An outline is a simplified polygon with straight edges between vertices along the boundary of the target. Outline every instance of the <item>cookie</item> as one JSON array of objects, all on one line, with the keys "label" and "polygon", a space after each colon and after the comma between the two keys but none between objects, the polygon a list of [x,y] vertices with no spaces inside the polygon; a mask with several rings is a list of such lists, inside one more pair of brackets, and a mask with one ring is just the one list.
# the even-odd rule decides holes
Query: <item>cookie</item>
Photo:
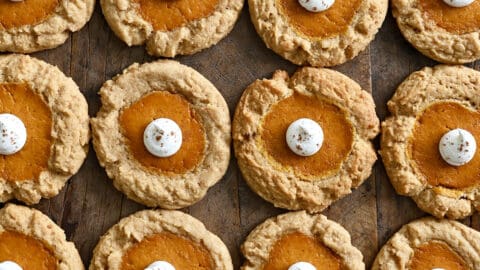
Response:
[{"label": "cookie", "polygon": [[194,203],[203,198],[209,188],[221,179],[227,169],[230,157],[230,121],[228,107],[220,92],[206,79],[193,69],[174,61],[163,60],[141,65],[133,64],[120,75],[105,83],[100,90],[102,106],[96,117],[91,120],[94,146],[99,160],[116,187],[130,198],[145,205],[173,209],[185,207]]},{"label": "cookie", "polygon": [[17,199],[29,204],[38,203],[41,198],[50,198],[57,195],[68,179],[77,172],[87,156],[89,137],[89,119],[87,102],[72,79],[65,76],[58,68],[29,56],[12,54],[0,56],[0,125],[1,129],[0,148],[0,203],[12,199]]},{"label": "cookie", "polygon": [[189,269],[193,270],[212,269],[233,270],[231,258],[227,248],[219,238],[207,230],[201,222],[191,216],[179,211],[165,210],[144,210],[123,219],[111,228],[100,240],[95,249],[89,270],[112,269],[146,269],[150,270],[159,269]]},{"label": "cookie", "polygon": [[[422,210],[435,216],[457,219],[471,215],[476,209],[480,209],[480,178],[480,155],[474,146],[475,141],[480,142],[480,72],[461,66],[449,66],[442,65],[432,68],[428,67],[412,74],[401,84],[388,104],[391,115],[382,124],[381,154],[386,170],[391,182],[398,193],[412,198]],[[443,141],[450,138],[450,141]]]},{"label": "cookie", "polygon": [[152,55],[156,56],[173,57],[177,55],[190,55],[217,44],[223,38],[231,31],[242,9],[244,0],[205,0],[201,1],[195,0],[160,1],[156,0],[100,0],[101,6],[107,22],[118,37],[130,46],[146,44],[147,52]]},{"label": "cookie", "polygon": [[[291,77],[284,71],[275,72],[272,79],[257,80],[245,90],[236,109],[233,124],[233,136],[235,152],[239,166],[248,185],[263,198],[278,207],[294,210],[305,209],[311,212],[320,212],[335,201],[350,193],[352,188],[358,187],[371,173],[371,169],[376,159],[376,154],[371,141],[379,132],[379,120],[376,115],[372,96],[361,88],[358,84],[341,73],[329,69],[301,68]],[[291,128],[294,136],[288,135]]]},{"label": "cookie", "polygon": [[480,269],[480,233],[456,221],[444,220],[440,220],[432,218],[424,218],[412,222],[402,227],[382,248],[378,254],[372,267],[372,270],[397,270],[438,269]]},{"label": "cookie", "polygon": [[470,5],[463,7],[455,7],[456,2],[470,2],[472,1],[430,0],[392,0],[392,6],[393,14],[402,33],[407,40],[418,50],[426,56],[440,62],[450,64],[458,64],[472,62],[480,58],[480,1],[473,1]]},{"label": "cookie", "polygon": [[95,4],[95,0],[78,0],[74,1],[66,0],[46,0],[42,1],[34,0],[2,0],[0,3],[0,51],[4,51],[22,53],[29,53],[57,47],[65,42],[71,32],[79,31],[91,18]]},{"label": "cookie", "polygon": [[319,214],[311,216],[304,211],[286,213],[269,219],[258,226],[251,232],[242,246],[242,252],[245,257],[245,262],[241,269],[246,270],[302,269],[357,270],[365,269],[361,252],[352,245],[349,233],[340,225]]},{"label": "cookie", "polygon": [[42,269],[83,270],[84,268],[78,252],[72,242],[67,242],[65,234],[62,229],[46,216],[37,210],[12,204],[7,204],[4,208],[0,209],[0,268],[5,269],[37,269],[43,265]]},{"label": "cookie", "polygon": [[[366,48],[373,39],[385,18],[388,6],[388,0],[337,0],[326,10],[319,12],[313,9],[310,11],[306,8],[316,8],[306,5],[302,7],[303,0],[274,0],[270,1],[254,0],[249,0],[249,6],[251,18],[256,30],[268,47],[284,58],[298,65],[308,65],[321,67],[339,65],[353,58]],[[309,2],[323,2],[316,0],[312,0]]]}]

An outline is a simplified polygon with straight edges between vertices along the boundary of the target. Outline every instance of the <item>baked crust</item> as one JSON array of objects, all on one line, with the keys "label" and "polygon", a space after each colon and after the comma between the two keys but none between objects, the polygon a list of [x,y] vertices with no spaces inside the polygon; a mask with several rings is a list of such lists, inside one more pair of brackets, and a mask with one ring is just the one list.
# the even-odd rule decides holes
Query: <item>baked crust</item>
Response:
[{"label": "baked crust", "polygon": [[[338,199],[350,193],[352,188],[358,187],[371,173],[371,169],[376,159],[376,154],[371,141],[379,132],[379,120],[376,115],[372,96],[361,88],[357,83],[340,73],[329,69],[301,68],[290,78],[285,71],[276,71],[272,79],[257,80],[246,89],[237,107],[233,123],[233,136],[235,152],[239,166],[248,185],[258,194],[266,200],[278,207],[294,210],[304,209],[310,212],[317,212],[321,211]],[[268,154],[258,146],[257,140],[261,133],[263,119],[273,105],[293,94],[295,92],[328,100],[345,111],[354,129],[353,142],[351,152],[341,166],[338,172],[333,175],[321,178],[297,176],[294,172],[281,170],[274,164]]]},{"label": "baked crust", "polygon": [[416,49],[426,56],[440,62],[448,64],[459,64],[472,62],[480,58],[480,30],[462,34],[452,33],[438,26],[433,20],[429,20],[425,18],[424,13],[421,9],[419,4],[419,0],[392,0],[392,12],[403,35]]},{"label": "baked crust", "polygon": [[29,53],[54,48],[59,46],[64,43],[69,36],[69,33],[79,31],[90,19],[93,13],[95,4],[95,0],[60,0],[58,5],[54,12],[46,19],[35,25],[27,25],[6,29],[0,26],[0,51],[4,51],[20,53]]},{"label": "baked crust", "polygon": [[88,151],[89,133],[89,123],[88,106],[86,100],[73,80],[65,75],[56,67],[34,58],[24,55],[12,54],[0,56],[0,83],[27,83],[35,93],[37,93],[50,109],[52,114],[52,129],[51,133],[52,143],[47,170],[40,173],[39,179],[32,179],[13,182],[0,178],[0,202],[4,202],[14,198],[29,204],[38,203],[42,197],[50,198],[58,194],[69,178],[77,172],[85,160]]},{"label": "baked crust", "polygon": [[206,229],[203,223],[191,216],[180,211],[164,210],[145,210],[136,213],[125,218],[115,225],[101,238],[94,251],[89,270],[104,269],[120,269],[123,256],[128,249],[145,238],[154,234],[165,232],[171,233],[188,239],[199,245],[201,245],[209,251],[213,260],[213,269],[233,270],[233,266],[229,252],[222,240]]},{"label": "baked crust", "polygon": [[475,209],[480,209],[480,186],[461,190],[457,190],[430,186],[413,165],[408,153],[409,138],[411,137],[417,116],[426,108],[436,102],[445,101],[455,101],[473,110],[480,110],[480,72],[461,66],[453,66],[439,65],[433,68],[428,67],[413,73],[399,86],[392,98],[388,103],[388,108],[392,115],[382,123],[381,155],[389,178],[397,193],[411,197],[423,211],[427,212],[437,217],[446,217],[454,219],[459,219],[471,215]]},{"label": "baked crust", "polygon": [[258,33],[269,48],[286,59],[297,65],[308,65],[321,67],[326,66],[333,66],[341,64],[353,58],[363,51],[374,38],[386,16],[388,5],[388,0],[363,0],[346,31],[338,35],[322,39],[309,37],[299,33],[287,20],[281,13],[276,5],[276,1],[249,0],[249,6],[251,19]]},{"label": "baked crust", "polygon": [[13,204],[7,204],[4,208],[0,209],[0,234],[5,231],[13,231],[35,238],[48,246],[58,261],[57,269],[62,270],[83,270],[84,267],[79,254],[73,243],[67,241],[64,231],[58,226],[48,217],[36,209],[32,209],[27,207]]},{"label": "baked crust", "polygon": [[402,227],[382,248],[378,254],[372,267],[372,270],[403,270],[409,269],[408,264],[414,253],[414,248],[418,247],[430,241],[441,241],[449,245],[465,262],[470,269],[480,269],[480,233],[458,222],[444,219],[424,218],[412,222]]},{"label": "baked crust", "polygon": [[243,6],[244,0],[220,0],[218,5],[215,10],[210,16],[200,19],[192,21],[182,26],[169,31],[156,31],[150,22],[146,21],[137,11],[136,4],[130,0],[100,0],[103,13],[109,25],[115,34],[129,46],[140,45],[146,44],[148,53],[155,56],[173,57],[177,55],[190,55],[212,46],[218,43],[222,39],[229,34],[239,16]]},{"label": "baked crust", "polygon": [[[114,186],[125,194],[131,199],[148,206],[158,206],[169,209],[176,209],[188,206],[203,198],[209,188],[219,181],[226,171],[230,157],[231,126],[227,104],[218,90],[205,78],[199,73],[191,68],[172,60],[161,60],[141,65],[135,63],[129,67],[120,75],[106,82],[100,90],[102,106],[96,117],[91,120],[93,136],[93,144],[101,165],[106,168],[108,176],[113,179]],[[124,108],[128,107],[147,94],[157,90],[166,91],[183,96],[198,114],[206,136],[206,140],[204,157],[194,169],[183,174],[164,174],[147,169],[135,159],[130,151],[120,128],[119,115]]]},{"label": "baked crust", "polygon": [[321,214],[311,215],[303,211],[284,214],[268,219],[253,230],[246,239],[241,248],[246,260],[241,270],[261,270],[269,258],[270,252],[274,245],[284,234],[294,232],[299,232],[308,236],[313,237],[327,247],[340,258],[342,265],[342,269],[351,270],[360,270],[365,269],[361,252],[351,244],[351,238],[348,232],[339,224],[328,219]]}]

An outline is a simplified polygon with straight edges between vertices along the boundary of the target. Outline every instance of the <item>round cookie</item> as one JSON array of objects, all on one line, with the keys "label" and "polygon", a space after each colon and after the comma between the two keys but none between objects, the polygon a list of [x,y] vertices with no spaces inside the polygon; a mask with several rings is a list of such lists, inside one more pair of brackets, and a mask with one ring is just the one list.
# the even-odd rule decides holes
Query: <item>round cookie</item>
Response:
[{"label": "round cookie", "polygon": [[[439,149],[439,143],[443,135],[449,131],[458,128],[465,129],[473,133],[474,138],[480,142],[480,72],[461,66],[447,66],[441,65],[433,68],[425,68],[412,74],[400,85],[392,98],[388,103],[388,108],[392,115],[382,123],[381,155],[390,180],[397,192],[402,195],[411,196],[421,209],[435,216],[457,219],[471,215],[475,209],[480,209],[480,182],[478,178],[480,171],[480,155],[477,151],[470,162],[461,166],[451,166],[441,157]],[[469,149],[465,146],[458,149],[464,151]]]},{"label": "round cookie", "polygon": [[21,53],[28,53],[57,47],[64,43],[69,36],[69,32],[75,32],[79,30],[88,22],[92,15],[96,0],[21,0],[2,0],[0,3],[0,51],[5,51]]},{"label": "round cookie", "polygon": [[402,227],[382,248],[378,254],[372,267],[372,270],[406,270],[435,269],[480,269],[480,233],[458,222],[442,219],[424,218],[412,222]]},{"label": "round cookie", "polygon": [[[68,179],[77,172],[85,160],[88,149],[89,133],[89,119],[87,102],[72,79],[65,76],[58,68],[29,56],[12,54],[0,56],[0,114],[13,114],[22,120],[26,128],[27,134],[26,143],[22,149],[15,154],[7,155],[1,155],[0,164],[0,203],[14,198],[23,201],[28,204],[37,204],[42,197],[49,198],[57,195]],[[9,134],[2,130],[2,146]]]},{"label": "round cookie", "polygon": [[[102,106],[96,118],[91,119],[94,146],[101,165],[105,167],[116,188],[126,194],[129,198],[146,205],[172,209],[185,207],[199,201],[211,186],[221,179],[227,169],[230,157],[230,134],[231,130],[229,112],[226,102],[214,85],[193,69],[174,61],[161,60],[141,65],[134,64],[112,80],[106,82],[101,89]],[[147,150],[143,139],[144,131],[151,121],[160,118],[173,119],[180,127],[183,133],[183,142],[179,151],[171,157],[157,157]],[[162,134],[155,139],[162,140]]]},{"label": "round cookie", "polygon": [[152,55],[156,56],[173,57],[177,55],[190,55],[217,44],[223,38],[231,31],[242,9],[244,0],[178,0],[174,1],[164,0],[100,0],[101,6],[107,22],[118,37],[130,46],[146,44],[147,52]]},{"label": "round cookie", "polygon": [[296,263],[302,262],[313,265],[316,269],[343,270],[360,270],[365,269],[361,252],[352,245],[349,233],[339,224],[329,220],[324,216],[319,214],[315,215],[310,215],[303,211],[298,211],[280,215],[269,219],[258,226],[251,232],[242,246],[242,252],[245,257],[245,262],[241,269],[244,270],[263,270],[286,269],[294,269],[289,267]]},{"label": "round cookie", "polygon": [[119,269],[123,270],[136,269],[144,269],[155,262],[165,262],[172,265],[177,269],[189,269],[194,270],[211,269],[234,270],[229,252],[224,243],[215,235],[206,229],[200,221],[189,215],[179,211],[165,210],[143,210],[123,219],[115,225],[101,238],[94,251],[89,270],[106,269]]},{"label": "round cookie", "polygon": [[[376,159],[376,154],[371,141],[379,132],[379,120],[376,115],[372,96],[361,88],[358,84],[341,73],[329,69],[301,68],[290,78],[284,70],[275,72],[272,79],[257,80],[245,90],[237,107],[233,123],[233,135],[235,152],[239,166],[248,185],[259,195],[276,206],[292,210],[305,209],[311,212],[319,212],[340,198],[350,193],[352,188],[358,187],[371,173],[371,169]],[[289,147],[285,135],[290,124],[300,118],[308,118],[319,124],[323,128],[324,140],[320,150],[316,154],[306,157],[295,154]]]},{"label": "round cookie", "polygon": [[0,263],[8,261],[13,262],[25,269],[50,269],[73,270],[83,270],[84,267],[78,252],[72,242],[67,242],[65,234],[62,229],[46,216],[37,210],[22,206],[11,204],[7,204],[4,208],[0,209]]},{"label": "round cookie", "polygon": [[327,11],[317,12],[312,12],[302,7],[298,0],[274,0],[270,1],[256,0],[249,0],[249,8],[252,21],[258,33],[269,48],[286,59],[298,65],[308,65],[321,67],[339,65],[353,58],[366,48],[373,39],[385,18],[388,7],[388,0],[337,0]]},{"label": "round cookie", "polygon": [[402,33],[407,40],[417,49],[423,54],[439,62],[450,64],[458,64],[472,62],[480,58],[480,1],[474,1],[471,5],[461,8],[450,6],[440,0],[392,0],[392,4],[393,14]]}]

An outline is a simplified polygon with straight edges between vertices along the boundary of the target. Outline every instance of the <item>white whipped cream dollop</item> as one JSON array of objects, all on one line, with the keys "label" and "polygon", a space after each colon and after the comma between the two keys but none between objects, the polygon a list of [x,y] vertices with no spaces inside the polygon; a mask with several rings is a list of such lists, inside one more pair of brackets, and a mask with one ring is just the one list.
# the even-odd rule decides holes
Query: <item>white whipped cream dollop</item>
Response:
[{"label": "white whipped cream dollop", "polygon": [[311,264],[307,262],[297,262],[289,267],[288,270],[316,270],[316,267]]},{"label": "white whipped cream dollop", "polygon": [[302,156],[311,156],[318,152],[322,146],[324,138],[324,134],[322,129],[320,125],[316,122],[310,119],[306,118],[302,118],[293,122],[288,128],[286,134],[286,140],[289,147],[295,154]]},{"label": "white whipped cream dollop", "polygon": [[444,134],[440,141],[439,146],[439,150],[442,157],[447,163],[453,166],[461,166],[466,164],[472,160],[475,154],[476,150],[476,141],[471,133],[463,129],[454,129]]},{"label": "white whipped cream dollop", "polygon": [[23,270],[21,266],[14,262],[10,261],[5,261],[0,263],[0,270]]},{"label": "white whipped cream dollop", "polygon": [[9,0],[12,2],[23,2],[25,0]]},{"label": "white whipped cream dollop", "polygon": [[165,261],[155,261],[155,262],[151,264],[146,268],[143,270],[176,270],[174,266],[171,264]]},{"label": "white whipped cream dollop", "polygon": [[27,132],[24,124],[21,119],[12,114],[4,113],[0,115],[0,155],[11,155],[16,153],[21,150],[24,146],[26,142],[27,136]]},{"label": "white whipped cream dollop", "polygon": [[446,270],[443,268],[433,268],[430,270]]},{"label": "white whipped cream dollop", "polygon": [[177,123],[170,119],[166,118],[160,118],[151,122],[146,128],[144,132],[144,144],[147,150],[152,154],[158,157],[169,157],[173,155],[178,152],[181,147],[183,138],[182,137],[182,132],[180,128]]},{"label": "white whipped cream dollop", "polygon": [[335,0],[298,0],[301,6],[307,10],[311,12],[320,12],[324,11],[328,9],[334,4]]},{"label": "white whipped cream dollop", "polygon": [[450,6],[459,8],[468,6],[468,5],[472,4],[475,0],[443,0],[446,4]]}]

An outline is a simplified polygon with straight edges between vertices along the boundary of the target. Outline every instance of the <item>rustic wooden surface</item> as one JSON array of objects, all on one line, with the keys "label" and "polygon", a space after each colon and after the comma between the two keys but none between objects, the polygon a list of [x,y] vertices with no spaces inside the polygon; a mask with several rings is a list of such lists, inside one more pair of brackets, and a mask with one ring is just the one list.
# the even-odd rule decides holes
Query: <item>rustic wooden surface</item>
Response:
[{"label": "rustic wooden surface", "polygon": [[[48,215],[66,231],[68,239],[74,241],[87,268],[98,238],[122,218],[144,207],[129,200],[115,189],[96,159],[94,151],[91,147],[88,158],[78,174],[72,178],[58,196],[49,200],[44,200],[36,207]],[[90,23],[79,32],[75,33],[62,47],[32,55],[57,66],[74,79],[88,100],[90,116],[95,115],[99,108],[100,102],[97,92],[103,83],[134,62],[142,63],[153,60],[142,47],[129,48],[114,35],[104,20],[98,4]],[[352,235],[353,244],[361,250],[369,268],[378,250],[403,224],[424,215],[410,199],[396,195],[388,180],[382,164],[378,161],[370,178],[349,196],[333,204],[324,214],[343,225]],[[216,85],[227,101],[232,115],[244,88],[256,79],[268,77],[278,68],[293,72],[296,67],[267,49],[256,33],[250,21],[246,6],[240,18],[231,34],[217,45],[193,56],[177,57],[179,61],[196,69]],[[233,156],[228,171],[222,180],[211,189],[202,201],[184,210],[204,222],[208,229],[220,236],[230,249],[236,270],[242,262],[239,247],[250,231],[262,221],[285,211],[277,209],[254,194],[243,181]],[[389,13],[387,18],[375,41],[360,55],[352,61],[335,68],[353,78],[365,89],[372,90],[376,102],[378,115],[383,120],[387,114],[386,102],[392,95],[397,85],[410,73],[435,62],[424,57],[409,45],[402,37],[392,17]],[[480,229],[480,214],[463,221],[476,229]],[[479,69],[480,63],[469,65]]]}]

